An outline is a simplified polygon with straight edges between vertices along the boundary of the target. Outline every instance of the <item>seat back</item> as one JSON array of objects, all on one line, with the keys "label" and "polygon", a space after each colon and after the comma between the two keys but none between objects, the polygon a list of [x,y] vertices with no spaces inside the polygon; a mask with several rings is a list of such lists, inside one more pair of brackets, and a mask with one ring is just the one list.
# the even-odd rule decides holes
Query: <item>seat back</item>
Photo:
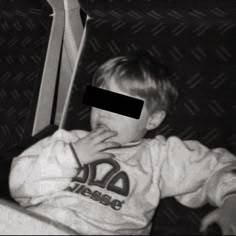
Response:
[{"label": "seat back", "polygon": [[[32,1],[26,0],[20,1],[12,1],[4,0],[0,2],[0,18],[1,22],[0,27],[1,32],[0,39],[0,49],[1,53],[0,60],[0,124],[0,160],[7,158],[21,151],[21,147],[25,145],[28,139],[50,124],[51,120],[52,105],[48,106],[48,104],[52,104],[54,98],[54,90],[56,81],[64,24],[63,20],[58,27],[55,22],[55,18],[59,11],[63,11],[63,1],[47,0]],[[51,15],[54,11],[54,17]]]},{"label": "seat back", "polygon": [[57,79],[57,71],[59,67],[61,46],[62,42],[64,27],[64,9],[63,0],[44,0],[32,1],[28,0],[16,1],[1,0],[0,4],[0,92],[0,184],[1,188],[0,193],[0,197],[10,198],[8,183],[8,179],[12,158],[16,156],[38,138],[38,133],[52,123],[51,122],[53,108],[53,104]]},{"label": "seat back", "polygon": [[158,129],[150,133],[147,137],[152,137],[157,134],[162,134],[166,136],[176,135],[183,139],[194,139],[200,141],[209,147],[225,147],[236,153],[236,137],[235,133],[236,103],[235,84],[236,68],[236,49],[235,45],[236,35],[236,18],[235,14],[236,2],[229,0],[224,2],[216,0],[197,1],[193,0],[175,1],[160,0],[156,1],[136,1],[80,0],[79,2],[83,10],[88,16],[76,68],[64,111],[61,126],[66,129],[90,129],[89,118],[90,108],[82,103],[83,95],[87,86],[91,84],[92,77],[96,69],[107,60],[113,57],[126,54],[127,52],[141,48],[147,50],[161,62],[170,67],[173,71],[172,76],[180,92],[180,97],[176,108],[173,112]]}]

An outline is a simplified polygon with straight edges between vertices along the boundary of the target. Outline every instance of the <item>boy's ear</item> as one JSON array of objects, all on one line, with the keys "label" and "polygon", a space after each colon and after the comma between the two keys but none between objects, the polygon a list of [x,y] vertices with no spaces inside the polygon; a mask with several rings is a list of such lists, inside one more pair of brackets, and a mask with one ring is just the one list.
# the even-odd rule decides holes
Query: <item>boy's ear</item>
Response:
[{"label": "boy's ear", "polygon": [[166,116],[166,112],[164,111],[159,111],[155,112],[150,116],[148,121],[147,124],[146,129],[148,130],[152,130],[158,127],[159,125],[160,127],[160,125],[165,118]]}]

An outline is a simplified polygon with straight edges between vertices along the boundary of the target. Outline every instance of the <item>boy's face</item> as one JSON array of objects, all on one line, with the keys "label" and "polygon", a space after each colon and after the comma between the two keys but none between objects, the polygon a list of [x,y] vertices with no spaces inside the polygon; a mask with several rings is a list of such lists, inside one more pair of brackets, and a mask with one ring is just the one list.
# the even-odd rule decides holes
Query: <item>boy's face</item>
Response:
[{"label": "boy's face", "polygon": [[[140,118],[136,119],[111,112],[93,107],[92,106],[90,119],[91,123],[92,130],[96,129],[100,126],[105,126],[109,129],[118,132],[117,136],[110,138],[109,141],[114,141],[123,144],[131,142],[138,141],[143,138],[149,128],[148,129],[148,124],[150,120],[150,116],[145,103],[144,103]],[[128,94],[121,90],[117,85],[114,80],[110,80],[112,81],[102,89],[105,89],[117,93],[124,95],[130,96],[132,95]],[[136,96],[132,96],[136,98],[141,99],[140,97]]]}]

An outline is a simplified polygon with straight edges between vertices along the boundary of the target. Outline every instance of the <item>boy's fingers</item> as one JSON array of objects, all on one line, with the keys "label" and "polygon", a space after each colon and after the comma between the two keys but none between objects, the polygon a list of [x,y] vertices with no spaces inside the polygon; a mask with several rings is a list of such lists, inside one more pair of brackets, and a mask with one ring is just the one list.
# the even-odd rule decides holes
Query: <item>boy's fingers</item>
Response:
[{"label": "boy's fingers", "polygon": [[115,142],[103,142],[99,144],[98,145],[98,150],[101,151],[111,148],[116,148],[121,146],[119,143]]},{"label": "boy's fingers", "polygon": [[206,216],[203,219],[201,223],[201,227],[200,230],[201,232],[206,231],[206,230],[210,225],[214,223],[218,223],[219,217],[219,215],[218,210],[214,210],[214,211],[210,213]]},{"label": "boy's fingers", "polygon": [[231,229],[231,235],[236,235],[236,226],[233,226],[229,229]]},{"label": "boy's fingers", "polygon": [[225,229],[223,227],[222,231],[223,235],[235,235],[235,232],[231,229],[227,229],[229,228]]},{"label": "boy's fingers", "polygon": [[96,160],[106,159],[110,159],[115,157],[115,155],[111,153],[100,152],[96,154],[95,157]]},{"label": "boy's fingers", "polygon": [[99,127],[99,128],[95,130],[90,133],[90,138],[94,138],[98,136],[108,130],[106,129],[108,128],[101,126],[103,127]]},{"label": "boy's fingers", "polygon": [[107,139],[113,137],[117,135],[117,132],[115,131],[106,131],[102,133],[101,133],[95,137],[92,139],[94,139],[94,143],[97,143],[95,144],[103,142]]}]

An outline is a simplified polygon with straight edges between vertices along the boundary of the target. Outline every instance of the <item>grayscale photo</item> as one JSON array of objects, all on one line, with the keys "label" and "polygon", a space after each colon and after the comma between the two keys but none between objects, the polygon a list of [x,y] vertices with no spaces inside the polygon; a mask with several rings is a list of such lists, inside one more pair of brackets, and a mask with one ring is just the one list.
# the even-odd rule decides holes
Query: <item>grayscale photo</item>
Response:
[{"label": "grayscale photo", "polygon": [[40,0],[0,0],[0,206],[0,235],[236,235],[236,13],[236,0]]}]

